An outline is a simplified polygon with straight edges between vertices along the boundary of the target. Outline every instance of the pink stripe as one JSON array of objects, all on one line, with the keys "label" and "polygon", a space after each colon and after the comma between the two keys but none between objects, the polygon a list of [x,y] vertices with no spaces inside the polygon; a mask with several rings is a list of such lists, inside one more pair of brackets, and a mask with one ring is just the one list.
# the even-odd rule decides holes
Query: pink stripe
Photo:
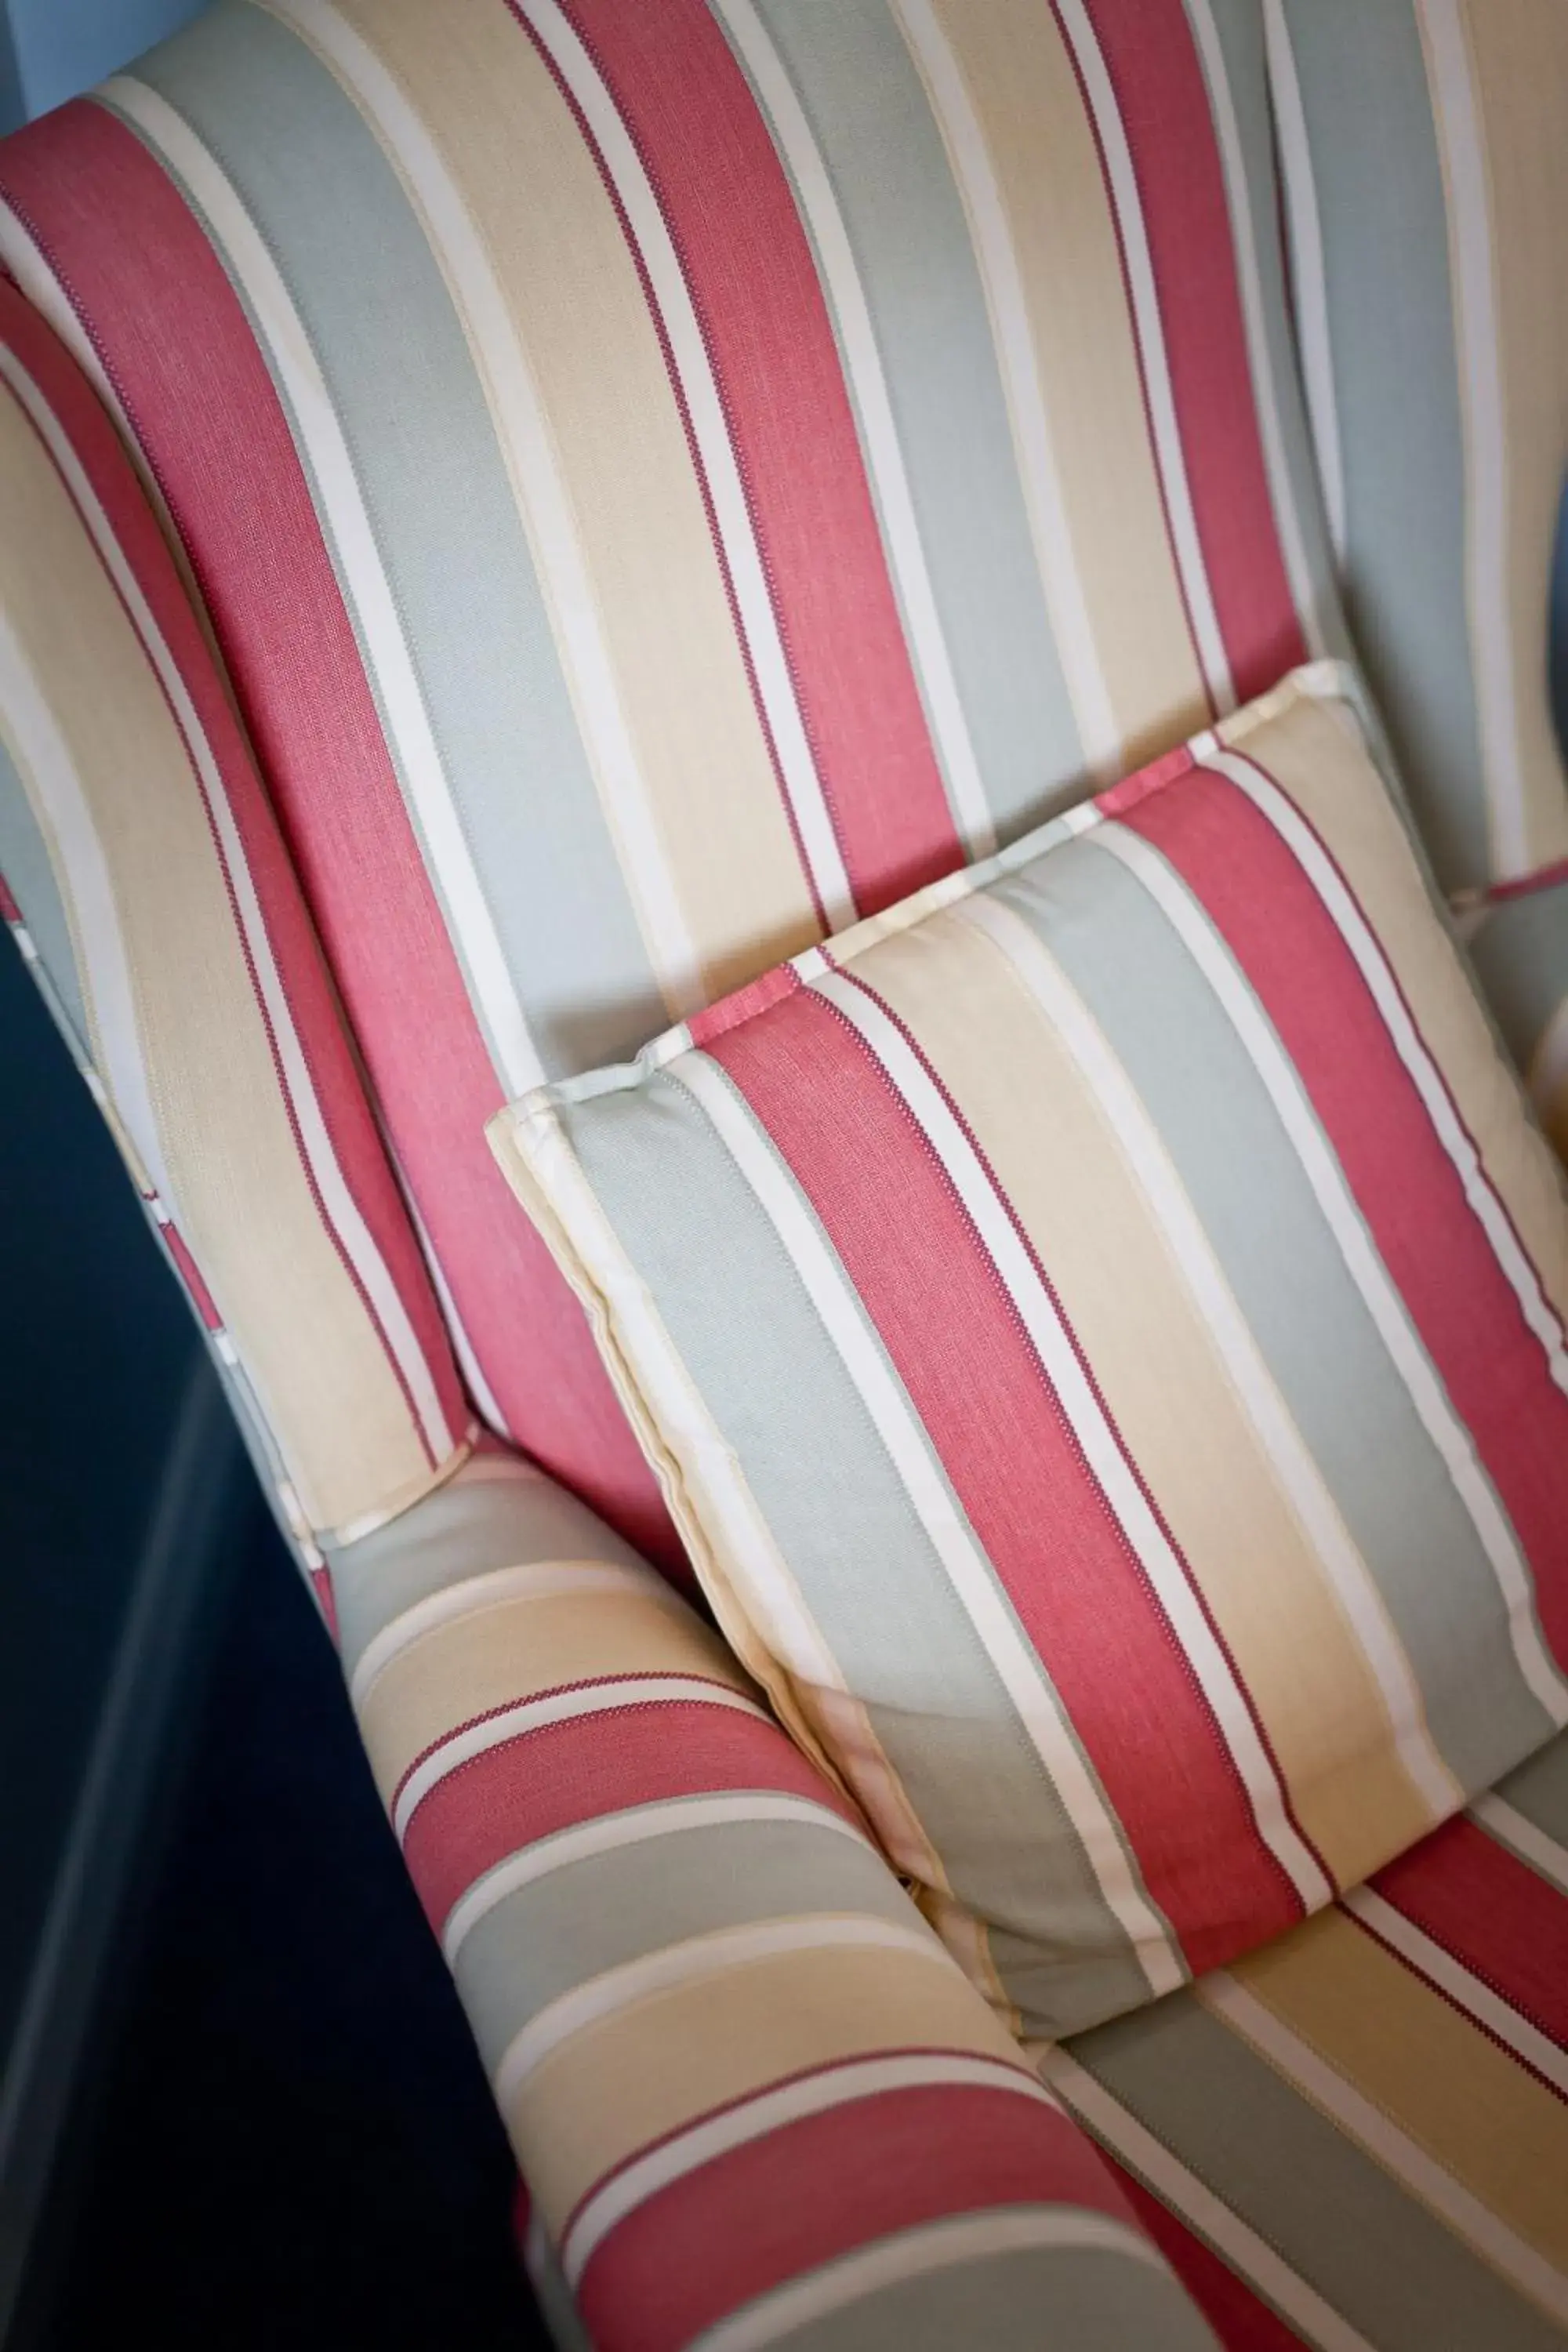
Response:
[{"label": "pink stripe", "polygon": [[644,0],[634,9],[609,0],[566,0],[565,8],[632,135],[679,254],[723,405],[801,711],[858,911],[874,912],[963,860],[931,740],[891,588],[832,325],[790,187],[751,90],[717,24],[700,0]]},{"label": "pink stripe", "polygon": [[723,1790],[753,1790],[799,1795],[849,1821],[855,1818],[847,1804],[776,1727],[730,1707],[692,1699],[660,1699],[624,1704],[541,1727],[489,1748],[439,1780],[417,1805],[404,1833],[404,1858],[437,1934],[461,1894],[497,1863],[561,1830],[642,1804]]},{"label": "pink stripe", "polygon": [[1048,1672],[1134,1848],[1151,1895],[1171,1922],[1194,1970],[1214,1966],[1300,1917],[1300,1900],[1259,1837],[1245,1790],[1191,1667],[1100,1486],[977,1233],[912,1116],[852,1026],[816,992],[805,989],[710,1048],[741,1089],[806,1193],[876,1326],[973,1528]]},{"label": "pink stripe", "polygon": [[1568,2051],[1568,1898],[1468,1819],[1451,1822],[1374,1877],[1371,1885],[1379,1895],[1549,2039]]},{"label": "pink stripe", "polygon": [[1002,2087],[934,2085],[886,2091],[784,2125],[678,2178],[637,2206],[595,2248],[578,2285],[578,2304],[591,2339],[606,2352],[675,2352],[729,2313],[795,2279],[881,2239],[956,2216],[1004,2209],[1074,2207],[1132,2225],[1129,2209],[1092,2145],[1060,2111]]},{"label": "pink stripe", "polygon": [[22,926],[24,920],[21,910],[3,876],[0,874],[0,919],[12,925]]},{"label": "pink stripe", "polygon": [[[482,1128],[501,1099],[411,826],[287,420],[230,281],[178,193],[141,142],[102,108],[78,101],[16,135],[0,153],[0,188],[31,226],[91,336],[184,539],[386,1118],[387,1127],[481,1366],[514,1436],[645,1550],[672,1564],[681,1557],[657,1489],[602,1370],[582,1313],[487,1150]],[[321,1091],[335,1107],[353,1098],[335,1077]]]},{"label": "pink stripe", "polygon": [[1459,1417],[1468,1425],[1531,1568],[1545,1639],[1559,1661],[1568,1665],[1568,1398],[1554,1384],[1543,1348],[1532,1333],[1349,950],[1310,881],[1276,830],[1238,788],[1214,772],[1200,769],[1176,789],[1147,799],[1121,820],[1162,852],[1203,905],[1230,948],[1301,1078],[1382,1257]]},{"label": "pink stripe", "polygon": [[1247,702],[1308,656],[1283,560],[1258,428],[1253,382],[1236,269],[1230,215],[1207,89],[1183,0],[1085,0],[1113,89],[1131,153],[1156,289],[1168,371],[1195,523],[1209,588],[1238,701]]}]

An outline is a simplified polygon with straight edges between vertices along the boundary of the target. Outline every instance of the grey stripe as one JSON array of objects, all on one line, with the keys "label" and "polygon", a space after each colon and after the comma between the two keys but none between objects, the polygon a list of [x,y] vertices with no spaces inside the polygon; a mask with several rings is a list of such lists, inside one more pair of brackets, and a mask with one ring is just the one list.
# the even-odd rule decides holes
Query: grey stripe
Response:
[{"label": "grey stripe", "polygon": [[1464,445],[1449,276],[1445,197],[1415,12],[1405,0],[1285,0],[1311,154],[1323,245],[1326,295],[1346,502],[1345,603],[1351,627],[1384,712],[1433,861],[1446,889],[1485,881],[1489,869],[1485,795],[1466,606]]},{"label": "grey stripe", "polygon": [[260,10],[225,5],[143,62],[137,73],[188,121],[232,182],[280,268],[332,397],[477,871],[538,1047],[549,1071],[575,1070],[637,1045],[666,1018],[598,803],[524,533],[468,347],[438,268],[393,171],[360,114],[302,43]]},{"label": "grey stripe", "polygon": [[[747,1481],[851,1690],[865,1697],[873,1726],[964,1901],[1033,1943],[1047,1980],[1069,1953],[1079,1995],[1068,2015],[1104,2014],[1147,1996],[1147,1984],[1100,1891],[1058,1798],[917,1515],[863,1402],[761,1207],[692,1098],[668,1075],[656,1075],[638,1088],[563,1107],[563,1119],[584,1168]],[[1020,1966],[1008,1988],[1045,2033],[1066,2029],[1048,1992]]]},{"label": "grey stripe", "polygon": [[1568,1850],[1568,1732],[1563,1732],[1499,1784],[1495,1793],[1554,1842]]},{"label": "grey stripe", "polygon": [[1568,998],[1568,882],[1501,903],[1490,913],[1469,949],[1484,992],[1511,1055],[1521,1070],[1525,1072],[1552,1020]]},{"label": "grey stripe", "polygon": [[1128,871],[1089,836],[996,888],[1044,939],[1102,1028],[1156,1127],[1271,1374],[1384,1599],[1423,1689],[1433,1738],[1468,1791],[1486,1787],[1553,1728],[1523,1681],[1512,1649],[1505,1603],[1472,1523],[1352,1279],[1289,1138],[1241,1042],[1168,919]]},{"label": "grey stripe", "polygon": [[72,1026],[79,1056],[88,1058],[88,1027],[85,1001],[77,967],[65,904],[54,873],[44,837],[6,742],[0,737],[0,868],[21,913],[63,1014]]},{"label": "grey stripe", "polygon": [[1387,2174],[1186,1991],[1098,2030],[1071,2044],[1071,2056],[1379,2352],[1428,2352],[1439,2346],[1498,2352],[1562,2352],[1563,2336]]},{"label": "grey stripe", "polygon": [[840,1913],[867,1916],[918,1930],[918,1915],[895,1877],[869,1847],[830,1828],[800,1822],[759,1820],[670,1832],[639,1844],[617,1846],[563,1866],[509,1895],[479,1919],[461,1944],[455,1967],[458,1989],[488,2069],[494,2069],[516,2032],[552,2001],[609,1970],[699,1936],[769,1919]]},{"label": "grey stripe", "polygon": [[936,604],[997,839],[1005,842],[1087,789],[1083,755],[1055,646],[1030,537],[984,295],[947,157],[921,80],[885,0],[840,0],[830,9],[809,0],[757,0],[758,11],[791,78],[832,181],[869,310]]}]

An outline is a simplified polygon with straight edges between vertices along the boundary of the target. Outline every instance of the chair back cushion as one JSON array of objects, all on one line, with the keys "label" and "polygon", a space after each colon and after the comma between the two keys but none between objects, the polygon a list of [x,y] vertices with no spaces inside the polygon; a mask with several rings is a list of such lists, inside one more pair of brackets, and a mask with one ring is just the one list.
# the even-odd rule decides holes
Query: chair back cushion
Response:
[{"label": "chair back cushion", "polygon": [[505,1097],[616,1055],[785,956],[1016,835],[1254,693],[1334,635],[1325,555],[1283,299],[1260,15],[1247,0],[225,0],[175,40],[0,150],[0,256],[75,347],[122,423],[206,602],[436,1261],[470,1385],[489,1417],[655,1549],[662,1514],[568,1296],[505,1197],[481,1132]]}]

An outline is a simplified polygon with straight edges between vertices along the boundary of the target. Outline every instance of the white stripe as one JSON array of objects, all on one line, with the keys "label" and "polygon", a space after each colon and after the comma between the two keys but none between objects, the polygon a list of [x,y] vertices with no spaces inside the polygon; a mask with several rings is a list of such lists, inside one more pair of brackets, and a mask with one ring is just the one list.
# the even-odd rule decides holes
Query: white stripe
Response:
[{"label": "white stripe", "polygon": [[1478,1148],[1463,1125],[1443,1074],[1425,1045],[1384,950],[1313,828],[1264,768],[1246,757],[1217,750],[1205,753],[1204,764],[1226,776],[1245,793],[1279,834],[1327,909],[1369,990],[1395,1051],[1415,1087],[1437,1138],[1460,1180],[1466,1198],[1516,1299],[1524,1320],[1544,1350],[1552,1381],[1568,1394],[1568,1346],[1562,1323],[1546,1296],[1542,1282],[1482,1165]]},{"label": "white stripe", "polygon": [[1412,1781],[1440,1820],[1462,1804],[1465,1793],[1431,1741],[1418,1684],[1383,1597],[1268,1369],[1156,1129],[1103,1034],[1048,951],[1023,919],[1000,900],[978,896],[953,911],[989,936],[1008,958],[1073,1057],[1138,1183],[1227,1373],[1236,1395],[1365,1657],[1388,1713],[1397,1753]]},{"label": "white stripe", "polygon": [[1210,0],[1185,0],[1203,64],[1225,184],[1254,399],[1276,527],[1295,608],[1310,655],[1322,653],[1324,635],[1317,590],[1309,568],[1284,442],[1264,307],[1251,198],[1235,104]]},{"label": "white stripe", "polygon": [[632,139],[613,100],[556,0],[517,0],[582,112],[622,205],[661,314],[712,505],[753,670],[806,863],[831,931],[854,919],[855,908],[837,837],[799,709],[719,393],[678,254]]},{"label": "white stripe", "polygon": [[1225,1654],[1099,1402],[1047,1289],[963,1129],[895,1024],[865,993],[842,975],[831,974],[816,984],[865,1038],[957,1192],[1019,1317],[1090,1471],[1148,1578],[1187,1664],[1195,1675],[1247,1791],[1259,1832],[1309,1909],[1329,1901],[1334,1890],[1286,1813],[1281,1786]]},{"label": "white stripe", "polygon": [[672,1590],[651,1570],[587,1559],[579,1561],[552,1556],[549,1559],[510,1564],[462,1579],[428,1594],[384,1624],[366,1645],[353,1669],[350,1684],[351,1702],[358,1709],[384,1669],[409,1646],[454,1620],[518,1601],[614,1592],[668,1603],[671,1615],[682,1608]]},{"label": "white stripe", "polygon": [[[958,2265],[1037,2250],[1110,2252],[1161,2272],[1165,2268],[1152,2243],[1129,2225],[1075,2206],[1012,2208],[957,2216],[876,2242],[742,2308],[692,2340],[689,2352],[754,2352],[888,2288]],[[1056,2333],[1042,2311],[1040,2343]]]},{"label": "white stripe", "polygon": [[1342,1898],[1345,1907],[1450,2000],[1561,2092],[1568,2096],[1568,2054],[1425,1932],[1370,1888],[1363,1886]]},{"label": "white stripe", "polygon": [[647,1675],[616,1677],[523,1701],[480,1719],[445,1739],[410,1771],[398,1793],[393,1813],[394,1831],[401,1842],[415,1811],[432,1789],[457,1769],[493,1748],[545,1727],[633,1706],[691,1702],[737,1712],[766,1724],[772,1720],[761,1706],[739,1692],[698,1676]]},{"label": "white stripe", "polygon": [[391,73],[329,0],[263,0],[317,45],[373,127],[408,192],[468,332],[494,431],[531,543],[610,832],[656,979],[672,1018],[694,1009],[703,1001],[701,971],[621,700],[611,658],[601,634],[596,602],[534,376],[481,236],[426,125]]},{"label": "white stripe", "polygon": [[1036,2078],[1004,2059],[932,2053],[849,2061],[757,2094],[673,2137],[615,2174],[579,2208],[561,2244],[563,2269],[575,2286],[594,2252],[611,2231],[652,2196],[697,2169],[793,2122],[907,2088],[975,2087],[1021,2095],[1057,2109],[1057,2104]]},{"label": "white stripe", "polygon": [[970,860],[990,854],[995,845],[994,826],[942,629],[867,300],[827,170],[797,94],[750,0],[716,0],[751,75],[794,180],[836,316],[847,373],[859,419],[877,501],[956,824]]},{"label": "white stripe", "polygon": [[72,909],[71,936],[83,964],[95,1054],[114,1108],[133,1144],[153,1192],[177,1205],[178,1196],[170,1181],[138,1034],[133,984],[107,863],[69,749],[6,616],[0,612],[0,693],[20,767],[37,794],[62,865]]},{"label": "white stripe", "polygon": [[1330,335],[1324,257],[1310,142],[1283,0],[1264,0],[1265,37],[1284,193],[1289,226],[1291,282],[1309,420],[1336,562],[1342,564],[1346,545],[1345,493]]},{"label": "white stripe", "polygon": [[1494,879],[1524,874],[1531,866],[1527,787],[1521,763],[1508,560],[1508,441],[1489,200],[1489,171],[1458,0],[1417,0],[1436,131],[1448,196],[1448,231],[1465,447],[1467,595]]},{"label": "white stripe", "polygon": [[916,1923],[906,1926],[867,1916],[823,1913],[747,1924],[714,1931],[657,1949],[599,1975],[564,1993],[541,2010],[513,2036],[493,2074],[495,2096],[504,2111],[537,2064],[567,2039],[629,2007],[685,1984],[725,1974],[773,1958],[834,1948],[877,1949],[904,1953],[957,1975],[956,1966],[929,1929]]},{"label": "white stripe", "polygon": [[1077,59],[1097,131],[1120,230],[1156,453],[1177,565],[1184,589],[1199,659],[1215,705],[1223,713],[1235,707],[1235,692],[1197,530],[1170,376],[1157,289],[1131,152],[1111,81],[1084,0],[1058,0],[1058,17]]},{"label": "white stripe", "polygon": [[1369,1235],[1358,1205],[1318,1122],[1312,1105],[1267,1017],[1204,913],[1160,855],[1120,824],[1106,822],[1096,837],[1136,876],[1185,944],[1262,1080],[1349,1273],[1423,1426],[1448,1472],[1505,1599],[1513,1651],[1527,1686],[1558,1726],[1568,1720],[1568,1693],[1543,1644],[1535,1619],[1532,1578],[1465,1425],[1458,1418]]},{"label": "white stripe", "polygon": [[398,756],[398,761],[497,1068],[509,1091],[516,1094],[541,1081],[543,1073],[456,811],[408,646],[331,395],[278,267],[230,184],[184,120],[152,89],[122,75],[107,82],[100,92],[132,121],[190,193],[241,289],[300,439]]},{"label": "white stripe", "polygon": [[1568,1896],[1568,1848],[1555,1841],[1500,1796],[1489,1793],[1476,1800],[1468,1809],[1471,1818]]},{"label": "white stripe", "polygon": [[1274,2014],[1228,1971],[1215,1970],[1198,1983],[1194,1996],[1356,2142],[1497,2272],[1560,2323],[1568,2323],[1568,2277],[1514,2231]]},{"label": "white stripe", "polygon": [[201,781],[248,954],[281,1066],[281,1075],[324,1217],[342,1244],[419,1416],[422,1430],[438,1460],[456,1444],[424,1349],[416,1337],[396,1284],[360,1212],[337,1160],[278,968],[243,845],[221,774],[184,678],[89,478],[47,404],[10,350],[0,352],[0,368],[45,439],[167,695]]},{"label": "white stripe", "polygon": [[700,1797],[683,1797],[628,1808],[561,1831],[506,1858],[476,1881],[450,1912],[442,1939],[447,1966],[455,1968],[463,1945],[479,1922],[510,1895],[561,1869],[602,1853],[640,1844],[660,1837],[742,1823],[786,1822],[846,1837],[873,1855],[876,1850],[853,1824],[826,1806],[805,1798],[746,1790]]},{"label": "white stripe", "polygon": [[1527,1074],[1527,1085],[1531,1100],[1543,1122],[1556,1115],[1562,1097],[1568,1097],[1568,997],[1557,1006],[1531,1053]]},{"label": "white stripe", "polygon": [[982,130],[957,60],[949,47],[930,0],[889,0],[908,46],[922,74],[963,200],[985,288],[1037,561],[1086,764],[1091,775],[1107,783],[1121,771],[1123,749],[1084,594],[1081,571],[1075,558],[1021,275],[1005,205]]},{"label": "white stripe", "polygon": [[1377,2352],[1377,2348],[1337,2314],[1282,2257],[1100,2086],[1092,2075],[1058,2046],[1030,2044],[1027,2051],[1069,2110],[1173,2211],[1320,2352]]},{"label": "white stripe", "polygon": [[[791,1179],[712,1063],[695,1054],[680,1066],[681,1081],[696,1097],[771,1223],[862,1401],[915,1511],[1081,1842],[1103,1899],[1128,1937],[1152,1992],[1169,1991],[1186,1979],[1168,1927],[1144,1892],[1116,1822],[995,1576],[949,1491],[924,1434],[838,1263]],[[829,991],[837,976],[826,970],[819,984]]]}]

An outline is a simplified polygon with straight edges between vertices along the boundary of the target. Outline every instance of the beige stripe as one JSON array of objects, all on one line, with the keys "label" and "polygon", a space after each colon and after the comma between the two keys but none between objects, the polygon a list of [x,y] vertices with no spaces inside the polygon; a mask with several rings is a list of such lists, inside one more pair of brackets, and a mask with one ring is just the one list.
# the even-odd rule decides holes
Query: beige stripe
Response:
[{"label": "beige stripe", "polygon": [[1467,590],[1494,877],[1523,874],[1568,853],[1568,796],[1545,688],[1542,642],[1559,492],[1568,457],[1568,303],[1562,299],[1562,225],[1568,213],[1568,143],[1563,136],[1563,95],[1568,89],[1568,14],[1557,1],[1421,0],[1418,11],[1447,195],[1458,374],[1465,417]]},{"label": "beige stripe", "polygon": [[0,604],[10,617],[17,667],[5,685],[8,730],[73,923],[94,1055],[133,1143],[206,1279],[314,1528],[413,1500],[434,1478],[401,1388],[310,1192],[196,781],[163,692],[59,478],[18,408],[0,400]]},{"label": "beige stripe", "polygon": [[[1089,1014],[1032,932],[990,902],[976,902],[869,951],[859,969],[912,1029],[967,1122],[1050,1276],[1122,1439],[1148,1481],[1265,1725],[1301,1825],[1342,1884],[1353,1884],[1462,1801],[1421,1734],[1419,1696],[1349,1541],[1343,1571],[1403,1670],[1400,1706],[1414,1716],[1430,1789],[1424,1798],[1399,1759],[1392,1713],[1345,1610],[1258,1435],[1257,1414],[1283,1409],[1255,1350],[1227,1364],[1194,1292],[1194,1276],[1207,1276],[1211,1308],[1234,1307],[1195,1225],[1163,1230],[1111,1124],[1104,1098],[1122,1087],[1116,1106],[1174,1212],[1186,1205],[1178,1181]],[[1030,991],[1027,974],[1051,993],[1049,1005]]]},{"label": "beige stripe", "polygon": [[[1048,426],[1072,560],[1120,741],[1121,767],[1133,768],[1202,721],[1208,709],[1172,557],[1112,212],[1070,57],[1048,7],[1018,8],[1012,0],[933,0],[931,11],[962,79],[1003,208],[1037,384]],[[993,269],[984,271],[999,343],[1016,325],[1002,315],[1011,292]],[[962,157],[954,156],[955,176],[964,188]]]},{"label": "beige stripe", "polygon": [[557,2235],[578,2202],[621,2163],[713,2111],[812,2068],[889,2052],[928,2049],[976,2053],[1016,2065],[1018,2047],[935,1944],[929,1950],[831,1945],[782,1951],[717,1974],[687,1979],[586,2026],[542,2059],[506,2107],[507,2119],[532,2190]]},{"label": "beige stripe", "polygon": [[1220,737],[1262,766],[1319,833],[1348,882],[1397,980],[1426,1049],[1443,1071],[1461,1118],[1479,1148],[1487,1176],[1506,1210],[1557,1317],[1568,1318],[1568,1223],[1563,1215],[1561,1170],[1548,1149],[1519,1118],[1516,1081],[1501,1063],[1473,983],[1437,919],[1394,804],[1373,764],[1350,703],[1335,698],[1336,668],[1318,664],[1291,688],[1219,729]]},{"label": "beige stripe", "polygon": [[681,1602],[653,1571],[601,1560],[550,1559],[497,1568],[438,1589],[389,1622],[371,1640],[356,1664],[350,1685],[350,1697],[356,1709],[362,1708],[374,1683],[395,1657],[441,1626],[510,1601],[563,1595],[622,1592],[652,1601],[663,1601],[672,1613],[683,1613]]},{"label": "beige stripe", "polygon": [[1568,2105],[1528,2074],[1446,2000],[1338,1911],[1329,1911],[1236,1967],[1201,1980],[1194,1996],[1300,2088],[1486,2260],[1560,2320],[1568,2319]]},{"label": "beige stripe", "polygon": [[543,1692],[603,1678],[643,1674],[709,1677],[749,1696],[751,1685],[721,1641],[688,1612],[655,1595],[590,1584],[587,1590],[528,1594],[439,1623],[386,1664],[360,1709],[360,1726],[378,1786],[387,1801],[416,1757],[463,1724]]},{"label": "beige stripe", "polygon": [[1019,2063],[1001,2065],[990,2060],[938,2053],[913,2053],[860,2061],[799,2078],[727,2108],[657,2147],[616,2174],[579,2210],[561,2246],[563,2267],[574,2285],[596,2248],[618,2224],[651,2197],[697,2169],[793,2122],[856,2102],[910,2088],[951,2087],[991,2089],[1033,2098],[1055,2110],[1057,2104],[1041,2083]]}]

